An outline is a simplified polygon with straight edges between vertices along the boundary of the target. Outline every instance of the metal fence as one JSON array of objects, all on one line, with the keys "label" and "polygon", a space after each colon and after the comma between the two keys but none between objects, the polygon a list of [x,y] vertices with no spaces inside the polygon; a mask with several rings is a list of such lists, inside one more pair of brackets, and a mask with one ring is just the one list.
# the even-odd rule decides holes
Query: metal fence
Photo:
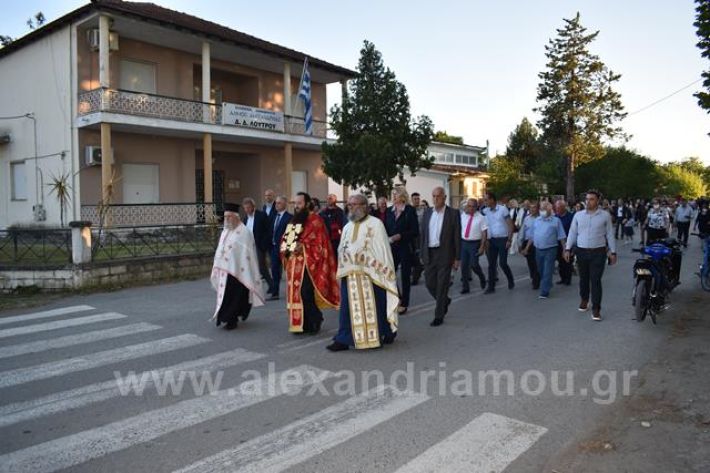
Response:
[{"label": "metal fence", "polygon": [[215,225],[192,225],[188,226],[123,227],[125,228],[96,229],[92,230],[92,261],[100,261],[128,259],[148,257],[211,254],[216,250],[222,228]]},{"label": "metal fence", "polygon": [[71,243],[71,233],[69,229],[32,229],[28,228],[16,229],[12,228],[7,230],[0,230],[0,266],[7,267],[50,267],[63,266],[72,262]]}]

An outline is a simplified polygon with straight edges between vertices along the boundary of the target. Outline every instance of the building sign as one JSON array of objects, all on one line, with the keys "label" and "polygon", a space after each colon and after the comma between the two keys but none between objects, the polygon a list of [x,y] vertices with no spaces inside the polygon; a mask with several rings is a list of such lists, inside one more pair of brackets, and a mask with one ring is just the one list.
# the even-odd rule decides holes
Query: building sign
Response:
[{"label": "building sign", "polygon": [[284,113],[224,102],[222,110],[222,125],[228,125],[237,126],[260,129],[270,131],[275,131],[284,132]]}]

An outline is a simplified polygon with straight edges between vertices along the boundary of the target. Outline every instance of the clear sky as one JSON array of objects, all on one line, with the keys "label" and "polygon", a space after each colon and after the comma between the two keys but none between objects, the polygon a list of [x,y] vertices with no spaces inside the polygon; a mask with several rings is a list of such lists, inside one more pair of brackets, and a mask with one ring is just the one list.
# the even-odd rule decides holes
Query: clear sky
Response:
[{"label": "clear sky", "polygon": [[[700,82],[647,109],[642,109],[699,79],[701,71],[710,67],[696,47],[693,0],[484,0],[458,1],[380,0],[298,1],[272,0],[267,2],[236,0],[155,0],[160,5],[207,19],[343,66],[355,68],[363,40],[368,39],[382,52],[385,63],[408,88],[413,113],[430,115],[437,129],[463,136],[467,144],[482,145],[489,139],[492,153],[505,151],[508,135],[524,116],[536,122],[534,111],[538,73],[545,68],[544,46],[566,19],[580,12],[583,26],[601,31],[591,50],[622,77],[618,86],[629,116],[622,124],[632,136],[628,146],[654,159],[665,162],[697,155],[710,165],[710,116],[698,107],[692,93],[700,89]],[[17,37],[28,31],[24,21],[40,9],[49,21],[87,2],[79,0],[6,0],[0,18],[0,33]],[[339,86],[329,88],[329,104],[339,100]]]}]

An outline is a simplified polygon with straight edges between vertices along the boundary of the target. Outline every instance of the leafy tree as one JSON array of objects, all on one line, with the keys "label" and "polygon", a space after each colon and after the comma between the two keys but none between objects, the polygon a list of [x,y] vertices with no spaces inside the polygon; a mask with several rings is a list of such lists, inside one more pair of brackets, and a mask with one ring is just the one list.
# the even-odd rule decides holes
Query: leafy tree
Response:
[{"label": "leafy tree", "polygon": [[604,153],[603,140],[626,137],[618,123],[626,116],[620,95],[612,88],[621,76],[611,71],[597,56],[590,53],[589,46],[596,38],[599,32],[587,33],[587,29],[581,25],[579,12],[573,19],[564,19],[565,26],[557,31],[557,36],[545,46],[547,59],[546,70],[538,74],[541,81],[538,87],[537,100],[539,105],[536,109],[541,115],[538,125],[542,131],[542,141],[548,148],[557,150],[564,160],[565,190],[568,199],[573,199],[575,192],[575,169],[578,165],[602,157]]},{"label": "leafy tree", "polygon": [[485,187],[494,192],[499,196],[513,196],[517,198],[535,198],[540,195],[541,187],[540,183],[532,175],[523,173],[524,164],[518,159],[509,157],[504,155],[498,155],[491,159],[489,170],[491,176]]},{"label": "leafy tree", "polygon": [[659,194],[670,196],[680,195],[686,198],[695,198],[706,195],[707,189],[701,176],[675,163],[671,163],[661,168],[663,178],[661,186],[659,189]]},{"label": "leafy tree", "polygon": [[542,147],[539,141],[539,134],[537,129],[527,118],[523,118],[521,122],[508,137],[508,143],[505,155],[511,158],[515,158],[521,162],[524,173],[534,173],[539,165],[541,165],[542,151]]},{"label": "leafy tree", "polygon": [[[701,51],[701,56],[706,59],[710,60],[710,0],[696,0],[696,20],[693,24],[697,30],[696,33],[699,39],[697,46]],[[710,68],[702,72],[701,76],[705,90],[694,94],[698,101],[699,106],[710,113]]]},{"label": "leafy tree", "polygon": [[452,144],[463,145],[464,143],[463,138],[460,136],[449,135],[446,131],[436,131],[433,138],[433,141]]},{"label": "leafy tree", "polygon": [[405,86],[396,80],[394,72],[384,66],[381,55],[372,43],[365,41],[358,64],[358,77],[351,82],[349,89],[340,106],[336,105],[331,109],[332,119],[331,125],[338,138],[336,143],[330,144],[326,142],[322,143],[324,172],[337,182],[354,187],[364,187],[374,192],[378,196],[388,196],[392,191],[394,178],[398,176],[403,181],[405,169],[414,174],[418,169],[431,167],[434,159],[426,153],[433,136],[433,124],[426,115],[412,120],[408,95]]},{"label": "leafy tree", "polygon": [[[34,17],[30,17],[26,22],[31,31],[40,27],[45,23],[46,19],[41,11],[35,14]],[[12,43],[15,39],[10,36],[6,35],[0,35],[0,46],[5,47]]]},{"label": "leafy tree", "polygon": [[580,165],[577,169],[577,182],[581,189],[597,188],[606,196],[611,198],[626,197],[635,197],[648,198],[654,195],[662,180],[663,176],[661,170],[654,161],[650,159],[624,147],[608,147],[603,158]]}]

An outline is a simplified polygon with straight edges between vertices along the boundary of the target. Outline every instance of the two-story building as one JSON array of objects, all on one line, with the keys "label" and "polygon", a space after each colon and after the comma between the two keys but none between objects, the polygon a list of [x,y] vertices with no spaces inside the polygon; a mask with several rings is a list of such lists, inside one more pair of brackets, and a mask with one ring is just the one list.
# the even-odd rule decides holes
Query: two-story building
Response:
[{"label": "two-story building", "polygon": [[[489,177],[487,170],[489,163],[489,156],[488,147],[455,144],[439,142],[432,142],[429,146],[427,152],[435,160],[431,168],[419,170],[415,174],[405,173],[404,178],[401,182],[395,182],[395,186],[404,186],[409,193],[418,192],[431,206],[431,197],[433,189],[437,187],[443,187],[447,194],[447,203],[458,209],[461,200],[469,197],[478,198],[483,197]],[[330,180],[330,192],[343,198],[342,186]]]},{"label": "two-story building", "polygon": [[321,170],[321,144],[326,138],[326,84],[341,82],[343,89],[356,72],[308,56],[312,87],[314,132],[306,135],[297,95],[305,54],[190,15],[151,4],[114,0],[94,0],[0,49],[0,227],[37,222],[59,224],[59,203],[50,186],[60,176],[68,176],[71,200],[67,220],[95,219],[98,203],[135,204],[132,210],[139,217],[143,204],[162,204],[168,214],[172,204],[237,201],[249,195],[258,199],[266,188],[290,196],[301,189],[324,197],[328,190],[328,179]]}]

